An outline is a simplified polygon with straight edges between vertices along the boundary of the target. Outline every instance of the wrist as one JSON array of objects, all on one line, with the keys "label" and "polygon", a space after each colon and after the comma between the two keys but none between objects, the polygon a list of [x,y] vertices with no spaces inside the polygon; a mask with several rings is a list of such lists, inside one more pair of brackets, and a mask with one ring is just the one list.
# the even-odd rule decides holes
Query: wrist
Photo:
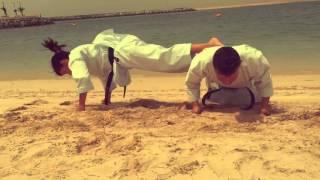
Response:
[{"label": "wrist", "polygon": [[199,101],[197,99],[196,101],[192,101],[191,104],[199,105]]},{"label": "wrist", "polygon": [[261,106],[265,106],[269,105],[269,99],[271,98],[267,97],[263,97],[261,102]]},{"label": "wrist", "polygon": [[192,112],[198,114],[200,114],[202,110],[201,107],[200,103],[198,101],[194,101],[193,103],[192,101]]},{"label": "wrist", "polygon": [[85,111],[85,105],[80,105],[80,103],[77,110],[80,111]]}]

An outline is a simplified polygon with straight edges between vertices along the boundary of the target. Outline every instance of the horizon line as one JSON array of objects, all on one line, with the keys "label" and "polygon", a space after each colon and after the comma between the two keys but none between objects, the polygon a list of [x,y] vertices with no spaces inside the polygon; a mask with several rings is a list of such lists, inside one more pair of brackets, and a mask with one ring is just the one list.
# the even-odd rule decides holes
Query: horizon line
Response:
[{"label": "horizon line", "polygon": [[245,4],[231,5],[219,6],[203,7],[195,7],[193,8],[199,11],[204,10],[226,9],[233,8],[251,7],[260,6],[272,5],[283,4],[287,4],[303,2],[315,2],[320,0],[299,0],[291,1],[287,0],[283,0],[281,1],[268,2],[258,3],[251,3]]}]

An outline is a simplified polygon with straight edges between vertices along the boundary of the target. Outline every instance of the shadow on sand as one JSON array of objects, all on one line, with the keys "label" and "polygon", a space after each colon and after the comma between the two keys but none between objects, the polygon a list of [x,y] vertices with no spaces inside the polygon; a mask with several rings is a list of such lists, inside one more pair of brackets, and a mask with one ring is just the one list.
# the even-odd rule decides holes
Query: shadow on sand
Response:
[{"label": "shadow on sand", "polygon": [[261,122],[264,120],[264,116],[259,113],[259,104],[256,104],[252,109],[248,110],[242,110],[241,108],[228,106],[213,106],[207,107],[203,110],[209,112],[216,112],[230,114],[235,114],[235,120],[240,123],[250,123]]},{"label": "shadow on sand", "polygon": [[90,110],[94,110],[101,111],[109,110],[126,107],[129,108],[136,108],[141,107],[149,109],[158,109],[162,107],[180,107],[182,103],[172,102],[167,102],[159,101],[151,99],[136,99],[138,100],[133,100],[129,102],[115,102],[108,105],[100,104],[91,105],[87,105],[87,106]]},{"label": "shadow on sand", "polygon": [[[135,99],[128,102],[115,102],[111,104],[107,105],[101,104],[95,104],[87,105],[87,110],[100,111],[105,111],[117,109],[122,108],[127,108],[131,109],[135,108],[158,109],[162,108],[175,107],[178,109],[182,110],[186,103],[178,102],[168,102],[160,101],[152,99]],[[259,106],[258,102],[252,109],[248,110],[243,110],[237,107],[230,107],[216,106],[204,107],[203,113],[207,112],[214,113],[234,114],[235,120],[240,123],[249,123],[262,122],[266,116],[259,114]],[[280,114],[285,113],[287,109],[277,104],[273,104],[272,109],[272,115]],[[185,110],[190,111],[191,109],[189,105]]]}]

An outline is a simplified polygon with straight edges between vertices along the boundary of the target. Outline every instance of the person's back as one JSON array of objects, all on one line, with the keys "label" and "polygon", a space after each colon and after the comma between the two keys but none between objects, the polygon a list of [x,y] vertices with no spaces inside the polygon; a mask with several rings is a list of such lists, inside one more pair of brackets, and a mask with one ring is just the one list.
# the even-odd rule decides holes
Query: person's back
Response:
[{"label": "person's back", "polygon": [[108,29],[98,34],[95,38],[93,42],[95,44],[105,45],[114,49],[114,54],[119,60],[119,64],[123,67],[129,69],[135,68],[144,70],[160,72],[176,73],[183,72],[187,71],[191,62],[191,49],[192,43],[176,44],[168,48],[155,44],[150,44],[145,42],[138,37],[134,35],[128,34],[122,34],[114,33],[112,29]]},{"label": "person's back", "polygon": [[[111,70],[111,66],[108,60],[108,54],[107,47],[95,44],[86,44],[78,46],[70,51],[69,60],[69,68],[70,68],[72,72],[72,76],[75,78],[84,77],[87,75],[86,71],[88,71],[90,75],[96,76],[100,79],[105,79],[110,71]],[[85,64],[82,63],[84,62]]]}]

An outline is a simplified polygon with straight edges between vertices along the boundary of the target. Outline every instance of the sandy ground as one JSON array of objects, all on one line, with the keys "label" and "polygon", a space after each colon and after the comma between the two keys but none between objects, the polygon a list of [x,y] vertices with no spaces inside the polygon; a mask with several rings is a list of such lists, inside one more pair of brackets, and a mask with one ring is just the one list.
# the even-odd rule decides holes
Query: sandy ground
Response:
[{"label": "sandy ground", "polygon": [[320,75],[279,75],[273,77],[275,90],[275,94],[272,99],[273,113],[270,117],[259,116],[256,109],[248,111],[241,111],[237,108],[207,109],[201,115],[196,115],[187,110],[181,110],[180,105],[186,97],[183,82],[184,76],[146,77],[134,77],[134,82],[128,89],[126,98],[122,99],[122,89],[117,89],[113,97],[114,103],[106,109],[100,105],[103,95],[101,86],[95,81],[96,89],[88,95],[88,106],[86,112],[75,112],[73,102],[78,97],[74,89],[75,83],[71,80],[0,81],[0,179],[138,179],[184,179],[242,179],[255,180],[274,179],[278,180],[311,179],[319,179],[320,175]]}]

